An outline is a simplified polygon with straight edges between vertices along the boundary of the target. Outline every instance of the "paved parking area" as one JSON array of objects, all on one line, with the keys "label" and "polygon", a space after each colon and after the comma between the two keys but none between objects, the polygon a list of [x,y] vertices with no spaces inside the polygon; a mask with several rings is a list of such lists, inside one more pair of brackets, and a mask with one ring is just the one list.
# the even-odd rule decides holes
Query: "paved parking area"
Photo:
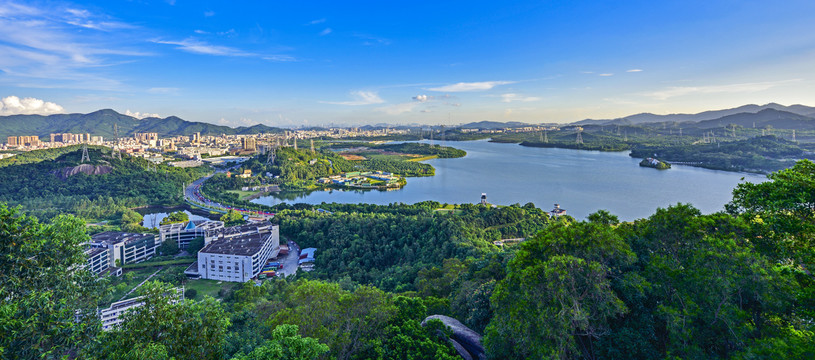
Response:
[{"label": "paved parking area", "polygon": [[288,241],[289,251],[288,255],[284,258],[278,258],[278,262],[284,267],[278,271],[278,272],[284,276],[289,276],[295,274],[298,268],[298,263],[300,254],[300,250],[299,245],[294,242],[290,240]]}]

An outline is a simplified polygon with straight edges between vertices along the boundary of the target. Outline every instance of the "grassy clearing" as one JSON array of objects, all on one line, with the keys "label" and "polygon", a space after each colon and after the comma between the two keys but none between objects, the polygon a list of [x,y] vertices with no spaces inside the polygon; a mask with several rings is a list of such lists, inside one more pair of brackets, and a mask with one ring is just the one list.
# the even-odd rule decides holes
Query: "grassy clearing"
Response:
[{"label": "grassy clearing", "polygon": [[109,287],[112,291],[111,293],[104,297],[101,303],[106,307],[111,303],[117,301],[121,298],[134,287],[142,282],[150,275],[156,271],[157,267],[146,267],[138,269],[124,270],[122,277],[112,277],[110,286]]},{"label": "grassy clearing", "polygon": [[417,158],[411,158],[408,160],[407,161],[415,162],[429,160],[434,159],[439,157],[436,155],[428,155],[430,156],[425,156]]},{"label": "grassy clearing", "polygon": [[170,260],[155,262],[145,262],[133,264],[127,264],[122,266],[123,269],[137,269],[151,267],[164,266],[169,265],[192,264],[198,258],[190,256]]},{"label": "grassy clearing", "polygon": [[239,197],[239,199],[243,199],[249,196],[256,194],[258,192],[252,191],[232,190],[228,190],[225,192],[233,193],[237,194]]},{"label": "grassy clearing", "polygon": [[197,292],[195,300],[200,300],[204,298],[204,296],[208,295],[214,298],[220,298],[219,294],[223,288],[224,290],[224,295],[237,286],[243,285],[241,283],[227,282],[203,279],[197,280],[189,280],[185,285],[185,289],[195,289]]}]

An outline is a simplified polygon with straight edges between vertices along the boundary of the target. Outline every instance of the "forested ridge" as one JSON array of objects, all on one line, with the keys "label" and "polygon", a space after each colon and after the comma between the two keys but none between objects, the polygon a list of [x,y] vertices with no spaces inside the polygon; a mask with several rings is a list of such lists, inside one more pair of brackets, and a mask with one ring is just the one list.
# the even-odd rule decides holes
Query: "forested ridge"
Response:
[{"label": "forested ridge", "polygon": [[[220,301],[209,298],[172,303],[167,297],[170,285],[148,282],[141,291],[150,305],[131,312],[120,329],[100,334],[98,320],[88,316],[76,323],[74,309],[91,309],[104,294],[106,280],[93,281],[80,270],[64,272],[83,260],[76,249],[87,237],[81,224],[68,215],[45,225],[0,204],[0,247],[4,271],[0,278],[0,350],[5,358],[179,359],[457,359],[439,324],[418,325],[430,313],[453,316],[484,336],[483,343],[489,359],[810,359],[815,357],[815,284],[811,271],[815,261],[815,163],[800,160],[794,167],[771,174],[768,183],[738,185],[726,212],[703,215],[689,203],[657,210],[651,217],[624,223],[602,210],[579,222],[565,215],[555,220],[531,204],[497,208],[446,205],[434,203],[378,205],[326,204],[276,207],[282,235],[317,248],[315,271],[256,285],[250,282],[219,294]],[[523,243],[498,248],[491,241],[512,237],[527,237]],[[56,279],[70,287],[70,292],[42,281]],[[184,278],[164,278],[178,287]],[[332,213],[315,212],[317,206]]]},{"label": "forested ridge", "polygon": [[0,173],[0,201],[22,206],[28,213],[47,218],[63,213],[73,213],[85,218],[96,218],[100,215],[121,211],[123,207],[176,204],[183,202],[181,190],[184,183],[188,183],[203,175],[205,170],[194,168],[185,169],[153,164],[144,159],[123,155],[122,160],[112,156],[109,148],[89,146],[88,151],[91,160],[88,165],[110,168],[110,173],[86,174],[81,172],[65,177],[61,171],[81,165],[82,149],[78,146],[65,148],[31,151],[7,166],[2,167]]}]

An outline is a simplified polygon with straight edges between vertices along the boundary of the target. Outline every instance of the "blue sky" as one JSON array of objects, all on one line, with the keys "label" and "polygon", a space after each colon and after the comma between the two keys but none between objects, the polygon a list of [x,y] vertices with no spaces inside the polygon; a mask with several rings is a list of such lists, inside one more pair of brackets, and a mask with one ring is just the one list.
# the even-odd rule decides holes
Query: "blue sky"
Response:
[{"label": "blue sky", "polygon": [[567,122],[590,118],[612,118],[641,112],[684,113],[771,102],[815,105],[815,33],[812,22],[815,2],[794,0],[771,4],[766,1],[563,1],[325,2],[140,0],[124,1],[0,1],[0,114],[27,113],[88,112],[103,108],[140,114],[176,115],[185,119],[235,126],[262,123],[274,126],[429,123],[433,124],[479,121]]}]

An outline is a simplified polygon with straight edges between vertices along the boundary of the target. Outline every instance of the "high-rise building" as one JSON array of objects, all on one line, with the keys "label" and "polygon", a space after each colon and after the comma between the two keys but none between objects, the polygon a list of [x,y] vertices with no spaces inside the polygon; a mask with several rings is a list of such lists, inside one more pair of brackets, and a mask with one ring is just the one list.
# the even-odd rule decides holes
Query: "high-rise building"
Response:
[{"label": "high-rise building", "polygon": [[16,136],[9,136],[7,139],[7,144],[10,146],[14,146],[18,145],[18,137]]},{"label": "high-rise building", "polygon": [[254,138],[249,137],[245,137],[241,139],[242,144],[242,148],[245,150],[249,150],[254,151],[256,150],[256,139]]}]

